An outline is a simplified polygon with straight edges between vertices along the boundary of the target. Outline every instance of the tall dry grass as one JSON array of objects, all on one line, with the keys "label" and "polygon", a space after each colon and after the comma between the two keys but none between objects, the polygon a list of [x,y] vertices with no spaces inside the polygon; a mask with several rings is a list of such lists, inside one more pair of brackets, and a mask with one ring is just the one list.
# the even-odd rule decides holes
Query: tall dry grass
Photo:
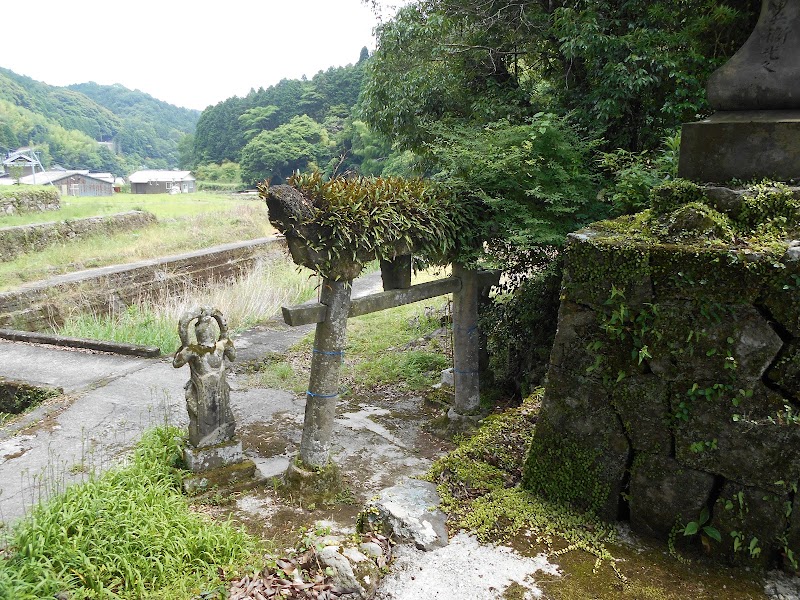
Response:
[{"label": "tall dry grass", "polygon": [[258,262],[254,269],[232,282],[210,285],[186,284],[178,293],[164,294],[164,300],[156,303],[143,299],[108,315],[93,313],[82,313],[70,315],[56,333],[68,336],[156,346],[165,354],[175,351],[178,345],[177,324],[180,317],[194,306],[208,305],[219,309],[227,319],[230,330],[235,333],[275,317],[282,305],[295,304],[308,299],[313,295],[317,282],[311,271],[297,268],[288,257],[275,258],[273,254],[271,259]]}]

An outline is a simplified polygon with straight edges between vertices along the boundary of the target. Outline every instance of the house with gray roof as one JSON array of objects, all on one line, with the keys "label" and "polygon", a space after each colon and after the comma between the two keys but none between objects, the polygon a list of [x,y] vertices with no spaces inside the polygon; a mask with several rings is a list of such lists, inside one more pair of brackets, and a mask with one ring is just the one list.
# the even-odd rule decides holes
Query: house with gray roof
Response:
[{"label": "house with gray roof", "polygon": [[40,172],[22,177],[19,181],[20,185],[52,185],[59,189],[61,196],[111,196],[113,192],[113,181],[103,177],[102,173],[95,174],[87,170],[56,170]]},{"label": "house with gray roof", "polygon": [[11,175],[13,168],[21,169],[20,174],[23,176],[33,175],[37,167],[40,171],[44,170],[35,153],[33,148],[25,147],[8,153],[2,162],[4,172]]},{"label": "house with gray roof", "polygon": [[138,194],[173,193],[192,193],[196,191],[196,181],[189,171],[167,170],[142,170],[134,173],[128,178],[131,185],[131,193]]}]

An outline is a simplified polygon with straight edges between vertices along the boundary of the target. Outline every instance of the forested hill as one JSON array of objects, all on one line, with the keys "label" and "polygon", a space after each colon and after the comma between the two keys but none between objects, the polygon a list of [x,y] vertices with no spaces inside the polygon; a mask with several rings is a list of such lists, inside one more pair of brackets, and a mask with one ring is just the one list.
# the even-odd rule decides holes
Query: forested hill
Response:
[{"label": "forested hill", "polygon": [[367,174],[388,173],[400,169],[394,157],[390,157],[391,147],[387,139],[370,131],[359,119],[358,103],[369,55],[366,46],[356,63],[319,72],[310,79],[286,79],[266,88],[254,89],[244,97],[232,97],[204,110],[198,122],[193,144],[185,147],[192,152],[183,158],[200,173],[223,162],[241,166],[241,175],[245,184],[252,185],[264,179],[282,180],[294,171],[317,167],[329,174],[333,172],[355,171]]},{"label": "forested hill", "polygon": [[[12,150],[30,144],[36,147],[45,167],[57,164],[63,167],[109,171],[117,175],[125,175],[143,166],[154,168],[175,168],[179,162],[178,146],[183,137],[193,132],[201,112],[173,106],[139,91],[129,90],[120,85],[109,86],[87,83],[64,87],[52,86],[0,67],[0,151]],[[97,142],[112,142],[113,150]]]}]

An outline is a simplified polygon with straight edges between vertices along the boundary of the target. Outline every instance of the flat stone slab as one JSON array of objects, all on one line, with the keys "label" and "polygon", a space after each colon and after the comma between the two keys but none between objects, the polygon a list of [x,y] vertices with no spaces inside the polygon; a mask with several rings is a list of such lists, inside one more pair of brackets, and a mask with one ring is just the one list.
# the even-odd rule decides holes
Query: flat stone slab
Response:
[{"label": "flat stone slab", "polygon": [[561,574],[556,564],[550,563],[544,553],[532,558],[523,557],[508,547],[479,544],[475,537],[459,532],[448,545],[426,553],[407,545],[395,548],[391,572],[379,585],[375,600],[484,600],[505,598],[504,592],[514,583],[525,589],[525,598],[540,598],[542,594],[535,581],[538,572],[550,579]]},{"label": "flat stone slab", "polygon": [[433,483],[412,479],[408,479],[399,484],[381,491],[377,498],[368,502],[362,514],[365,515],[364,528],[380,532],[396,541],[413,544],[418,549],[427,551],[446,546],[448,542],[448,535],[446,525],[446,516],[439,508],[440,498]]}]

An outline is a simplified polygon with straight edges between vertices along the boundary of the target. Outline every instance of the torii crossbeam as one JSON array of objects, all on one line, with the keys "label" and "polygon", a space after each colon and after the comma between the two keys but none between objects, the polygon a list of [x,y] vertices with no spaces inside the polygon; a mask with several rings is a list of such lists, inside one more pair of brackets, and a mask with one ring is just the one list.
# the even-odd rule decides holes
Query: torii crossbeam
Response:
[{"label": "torii crossbeam", "polygon": [[339,281],[323,278],[319,303],[282,308],[284,321],[291,326],[316,323],[316,329],[300,453],[302,463],[311,467],[324,468],[330,460],[331,439],[339,390],[339,373],[346,341],[347,319],[451,293],[453,297],[454,375],[455,405],[451,411],[450,417],[475,415],[479,409],[479,374],[480,336],[478,326],[478,304],[480,291],[498,283],[500,272],[470,270],[459,264],[454,264],[452,277],[410,286],[411,261],[402,255],[393,261],[383,261],[382,270],[385,291],[351,300],[352,280]]}]

